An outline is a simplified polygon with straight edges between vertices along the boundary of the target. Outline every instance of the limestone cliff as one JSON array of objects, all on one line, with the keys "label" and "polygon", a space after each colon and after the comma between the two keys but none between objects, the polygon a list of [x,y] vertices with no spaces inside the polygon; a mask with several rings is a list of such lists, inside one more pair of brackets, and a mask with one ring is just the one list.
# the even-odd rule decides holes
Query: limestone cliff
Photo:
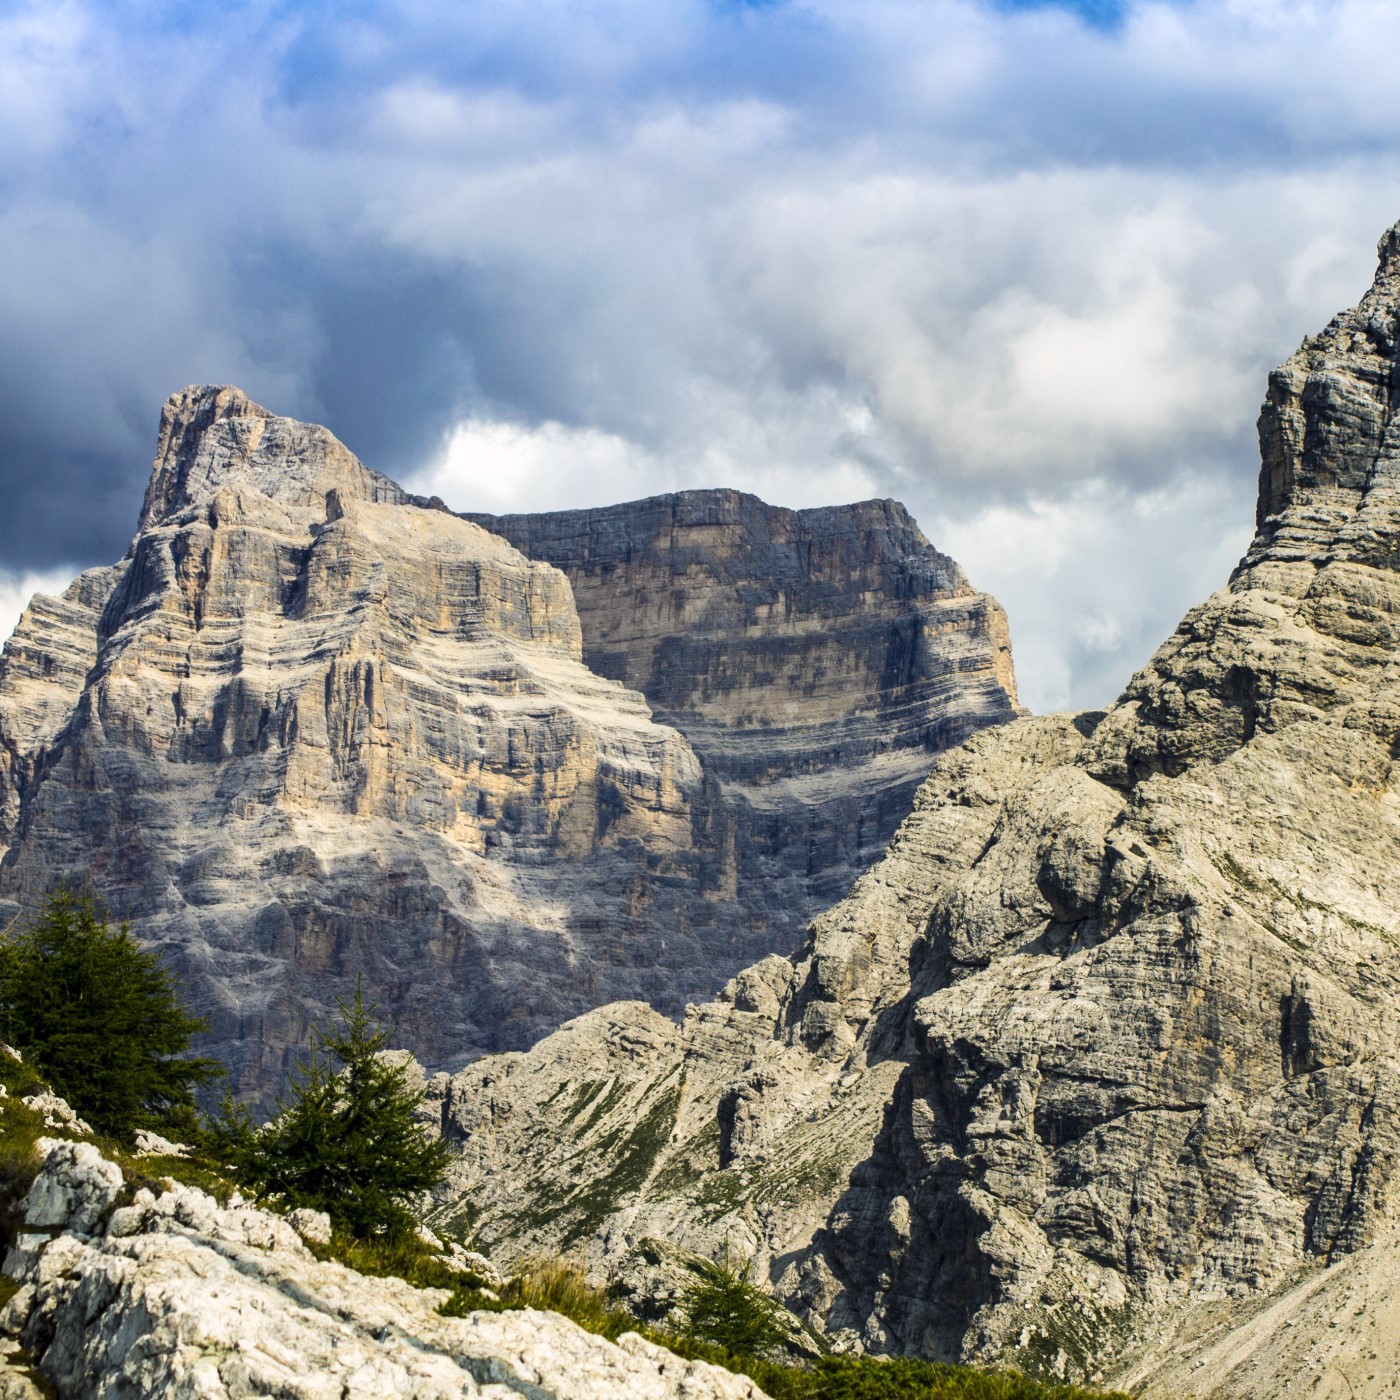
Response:
[{"label": "limestone cliff", "polygon": [[887,500],[800,511],[777,508],[736,490],[687,491],[597,510],[470,518],[569,575],[579,610],[585,658],[592,669],[644,693],[657,718],[683,732],[740,817],[742,849],[764,880],[786,882],[808,916],[833,902],[887,846],[934,754],[1018,713],[1006,617],[995,600],[974,590],[957,564],[931,546],[901,504]]},{"label": "limestone cliff", "polygon": [[[427,1065],[459,1064],[479,1051],[527,1044],[571,1015],[620,995],[639,997],[673,1015],[758,955],[794,944],[825,871],[845,869],[839,859],[775,828],[771,848],[788,854],[759,868],[734,803],[682,733],[654,718],[644,696],[586,666],[579,617],[566,575],[367,469],[325,429],[274,416],[235,389],[193,388],[168,402],[138,532],[122,562],[82,575],[61,599],[35,598],[0,661],[0,912],[35,905],[56,876],[77,875],[171,954],[241,1087],[269,1095],[309,1026],[358,982]],[[864,789],[874,807],[886,800],[878,775]],[[884,785],[897,790],[909,776],[904,758]]]},{"label": "limestone cliff", "polygon": [[[1192,611],[1108,713],[1020,721],[981,733],[939,760],[886,858],[818,922],[798,957],[760,962],[677,1030],[636,1005],[600,1009],[523,1055],[489,1059],[434,1087],[446,1132],[461,1145],[456,1187],[475,1201],[483,1238],[586,1242],[596,1266],[645,1288],[646,1236],[702,1249],[749,1248],[787,1298],[848,1345],[942,1357],[1000,1357],[1046,1373],[1092,1375],[1112,1366],[1175,1390],[1210,1319],[1281,1291],[1277,1314],[1326,1328],[1327,1310],[1286,1302],[1303,1294],[1387,1307],[1382,1290],[1298,1284],[1310,1271],[1360,1250],[1389,1251],[1400,1216],[1400,808],[1394,764],[1400,719],[1400,227],[1383,239],[1374,287],[1271,377],[1262,417],[1259,531],[1227,587]],[[1266,1394],[1282,1375],[1256,1327],[1251,1357],[1217,1350],[1224,1395]],[[1327,1378],[1335,1343],[1291,1346],[1304,1389],[1342,1394]],[[596,1189],[581,1192],[553,1165],[564,1138],[575,1179],[597,1172]],[[509,1182],[491,1173],[506,1154],[517,1166]],[[1384,1378],[1347,1394],[1389,1395]]]}]

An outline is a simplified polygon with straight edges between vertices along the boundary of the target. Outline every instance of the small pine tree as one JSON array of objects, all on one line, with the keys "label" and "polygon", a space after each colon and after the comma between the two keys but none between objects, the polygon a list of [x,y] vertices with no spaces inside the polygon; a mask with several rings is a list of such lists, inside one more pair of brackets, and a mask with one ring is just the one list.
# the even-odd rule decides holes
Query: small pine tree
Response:
[{"label": "small pine tree", "polygon": [[129,1136],[141,1127],[178,1135],[190,1133],[197,1123],[194,1092],[224,1072],[214,1060],[185,1055],[193,1037],[206,1023],[185,1013],[172,977],[155,953],[140,948],[125,923],[114,930],[91,893],[61,886],[49,896],[43,916],[25,927],[10,930],[0,942],[0,1036],[17,1049],[67,1102],[93,1126],[117,1136]]},{"label": "small pine tree", "polygon": [[411,1200],[441,1182],[451,1153],[444,1142],[432,1138],[415,1116],[424,1094],[409,1083],[407,1067],[387,1055],[389,1031],[377,1022],[358,987],[353,1003],[339,1002],[339,1020],[324,1031],[313,1027],[311,1052],[300,1061],[288,1097],[279,1100],[279,1114],[261,1128],[254,1128],[246,1111],[227,1099],[212,1132],[214,1148],[244,1184],[264,1194],[281,1194],[290,1205],[327,1211],[333,1222],[357,1238],[403,1233],[412,1227]]},{"label": "small pine tree", "polygon": [[686,1333],[695,1339],[718,1346],[738,1356],[770,1359],[783,1353],[790,1340],[790,1328],[784,1325],[784,1310],[777,1303],[747,1281],[737,1269],[730,1266],[727,1246],[723,1261],[705,1264],[700,1275],[685,1291],[681,1308]]}]

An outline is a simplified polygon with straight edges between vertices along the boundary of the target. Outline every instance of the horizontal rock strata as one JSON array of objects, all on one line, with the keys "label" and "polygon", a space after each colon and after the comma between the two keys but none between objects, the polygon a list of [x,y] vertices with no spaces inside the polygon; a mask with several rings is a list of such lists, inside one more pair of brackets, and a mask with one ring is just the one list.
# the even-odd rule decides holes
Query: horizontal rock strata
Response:
[{"label": "horizontal rock strata", "polygon": [[601,509],[525,515],[467,517],[568,574],[578,604],[585,658],[591,668],[645,694],[658,719],[682,731],[739,816],[741,858],[754,864],[749,891],[779,888],[810,917],[843,895],[856,875],[884,851],[936,753],[1018,713],[1006,617],[995,600],[974,590],[957,564],[931,546],[901,504],[886,500],[799,511],[777,508],[736,490],[683,492]]},{"label": "horizontal rock strata", "polygon": [[[142,938],[166,948],[241,1090],[270,1099],[309,1029],[359,984],[423,1063],[458,1065],[481,1051],[526,1045],[570,1016],[618,996],[639,997],[673,1015],[757,956],[794,945],[818,895],[870,846],[870,835],[842,845],[822,804],[799,794],[755,820],[682,733],[655,718],[643,694],[588,667],[572,586],[564,573],[365,468],[327,430],[271,415],[236,389],[191,388],[168,402],[138,532],[125,560],[82,575],[62,597],[34,599],[0,660],[0,914],[38,908],[55,878],[85,879]],[[949,596],[919,604],[952,615],[981,605],[907,522],[865,529],[857,550],[832,544],[821,587],[835,597],[844,567],[857,594],[881,577],[932,570]],[[891,753],[879,753],[882,708],[899,712],[896,689],[872,693],[865,678],[861,776],[842,798],[887,814],[937,737],[888,724]],[[1007,707],[980,708],[982,679],[940,690],[956,731],[1006,716]],[[821,652],[823,667],[869,669],[853,635]],[[769,708],[795,676],[768,679]]]},{"label": "horizontal rock strata", "polygon": [[[481,1210],[482,1233],[503,1241],[521,1227],[536,1245],[575,1236],[608,1273],[655,1236],[704,1251],[738,1239],[787,1300],[848,1345],[944,1358],[999,1358],[1047,1375],[1094,1376],[1137,1355],[1136,1382],[1153,1376],[1205,1305],[1234,1309],[1294,1287],[1301,1273],[1365,1250],[1388,1252],[1400,1209],[1400,819],[1394,759],[1400,734],[1400,441],[1394,397],[1400,384],[1400,228],[1384,238],[1373,289],[1272,376],[1262,416],[1259,532],[1228,586],[1192,611],[1108,713],[1020,721],[979,734],[939,760],[886,858],[815,926],[800,956],[758,963],[675,1032],[633,1007],[603,1008],[522,1056],[488,1060],[434,1086],[445,1131],[461,1145],[455,1190]],[[539,1152],[537,1136],[574,1153],[573,1170],[607,1189],[581,1194]],[[1270,1394],[1229,1365],[1222,1395]],[[491,1169],[506,1155],[529,1167],[505,1183]],[[626,1138],[627,1123],[655,1122],[645,1142]]]}]

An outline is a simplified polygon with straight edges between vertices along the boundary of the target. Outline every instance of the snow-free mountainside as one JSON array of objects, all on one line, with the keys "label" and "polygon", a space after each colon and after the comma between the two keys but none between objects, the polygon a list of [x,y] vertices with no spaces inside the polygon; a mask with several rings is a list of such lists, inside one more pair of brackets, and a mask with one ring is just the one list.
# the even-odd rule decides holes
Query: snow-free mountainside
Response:
[{"label": "snow-free mountainside", "polygon": [[[891,501],[812,512],[781,511],[735,492],[691,492],[609,512],[609,540],[620,557],[660,532],[675,543],[591,583],[582,615],[566,573],[367,469],[325,429],[274,416],[234,388],[189,388],[167,402],[139,529],[124,560],[83,574],[61,598],[35,597],[0,657],[0,916],[37,908],[57,876],[85,879],[144,940],[164,946],[239,1088],[269,1103],[312,1022],[362,986],[425,1065],[456,1067],[485,1050],[527,1046],[570,1016],[623,995],[676,1014],[764,952],[791,950],[809,920],[882,851],[935,752],[1017,713],[1004,617]],[[671,648],[685,665],[589,669],[600,636],[648,592],[664,605],[643,629],[653,654]],[[665,724],[652,715],[665,682],[676,700]]]},{"label": "snow-free mountainside", "polygon": [[1118,1378],[1160,1396],[1400,1395],[1400,1339],[1394,1283],[1400,1273],[1400,781],[1400,225],[1381,240],[1375,285],[1271,376],[1261,418],[1257,534],[1227,586],[1190,612],[1108,712],[1021,719],[980,733],[939,758],[887,854],[812,930],[797,957],[761,960],[678,1026],[636,1001],[598,1009],[522,1053],[488,1057],[431,1088],[458,1162],[436,1218],[470,1220],[483,1246],[505,1254],[574,1247],[643,1306],[663,1311],[681,1251],[749,1257],[782,1298],[834,1340],[878,1352],[1009,1360],[1040,1374]]},{"label": "snow-free mountainside", "polygon": [[[33,938],[37,911],[105,898],[164,957],[245,1095],[264,1100],[328,1003],[361,987],[431,1071],[376,1058],[452,1156],[427,1210],[435,1277],[483,1265],[518,1283],[529,1259],[573,1254],[638,1325],[681,1346],[695,1279],[745,1271],[793,1311],[782,1394],[820,1396],[820,1350],[1015,1366],[1038,1378],[1118,1385],[1164,1399],[1400,1396],[1400,420],[1400,225],[1382,240],[1373,288],[1271,376],[1263,409],[1257,534],[1227,586],[1192,611],[1107,712],[1018,718],[1001,616],[892,504],[785,513],[731,492],[689,493],[609,511],[487,521],[510,540],[370,473],[324,430],[272,416],[234,389],[191,389],[169,401],[139,531],[125,560],[31,605],[0,661],[0,890]],[[751,1382],[638,1336],[602,1342],[471,1281],[433,1290],[368,1277],[330,1256],[377,1240],[302,1237],[267,1174],[238,1175],[283,1132],[257,1133],[231,1109],[200,1151],[146,1182],[138,1141],[99,1142],[45,1091],[15,1102],[27,1063],[1,1051],[0,1230],[9,1248],[0,1396],[329,1395],[758,1395]],[[887,849],[787,958],[779,951],[834,881],[860,868],[921,764],[932,767]],[[848,1361],[866,1399],[922,1364]],[[226,1169],[267,1197],[257,1206],[185,1179]],[[335,1113],[355,1098],[348,1060],[344,1086],[320,1070],[316,1100]],[[969,1394],[1046,1395],[1029,1381],[978,1378]],[[90,891],[47,894],[60,874],[89,880]],[[305,1134],[314,1156],[341,1138]]]}]

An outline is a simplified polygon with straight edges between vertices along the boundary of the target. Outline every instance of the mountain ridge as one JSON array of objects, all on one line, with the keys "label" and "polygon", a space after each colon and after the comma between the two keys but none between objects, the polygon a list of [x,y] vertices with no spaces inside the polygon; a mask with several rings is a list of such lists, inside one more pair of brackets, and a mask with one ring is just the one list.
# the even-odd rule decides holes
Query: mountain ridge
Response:
[{"label": "mountain ridge", "polygon": [[[309,1028],[359,981],[426,1064],[456,1064],[494,1047],[525,1044],[574,1013],[619,994],[642,996],[674,1015],[752,957],[788,944],[855,862],[871,860],[878,833],[848,843],[826,807],[797,799],[768,814],[761,860],[750,820],[678,729],[657,721],[643,695],[586,667],[575,594],[563,572],[366,467],[326,429],[276,416],[231,386],[193,386],[167,401],[138,531],[124,560],[82,575],[63,597],[33,600],[0,658],[0,905],[9,913],[36,906],[55,878],[78,871],[144,939],[160,944],[185,981],[240,1089],[269,1101]],[[860,785],[828,772],[836,810],[905,801],[910,774],[874,763]],[[950,646],[991,649],[990,641],[954,636]],[[981,710],[981,723],[1004,717],[1006,704]],[[926,766],[925,748],[899,762]]]},{"label": "mountain ridge", "polygon": [[[1373,287],[1271,376],[1261,421],[1259,531],[1228,585],[1191,611],[1107,712],[1014,720],[941,755],[888,852],[813,929],[800,952],[750,967],[674,1031],[634,1004],[599,1009],[521,1055],[492,1058],[433,1084],[445,1133],[459,1146],[455,1182],[438,1210],[472,1198],[484,1240],[586,1248],[594,1269],[647,1297],[664,1296],[664,1278],[644,1262],[652,1239],[712,1254],[732,1243],[789,1303],[845,1346],[950,1359],[1008,1361],[1040,1375],[1099,1379],[1144,1353],[1156,1359],[1135,1377],[1187,1374],[1191,1317],[1273,1296],[1305,1268],[1370,1248],[1393,1230],[1400,1202],[1400,799],[1396,795],[1400,637],[1400,430],[1392,410],[1400,381],[1400,225],[1382,239]],[[579,1193],[534,1144],[567,1142],[573,1170],[606,1185]],[[609,1165],[621,1133],[630,1174]],[[649,1148],[627,1128],[653,1122]]]}]

